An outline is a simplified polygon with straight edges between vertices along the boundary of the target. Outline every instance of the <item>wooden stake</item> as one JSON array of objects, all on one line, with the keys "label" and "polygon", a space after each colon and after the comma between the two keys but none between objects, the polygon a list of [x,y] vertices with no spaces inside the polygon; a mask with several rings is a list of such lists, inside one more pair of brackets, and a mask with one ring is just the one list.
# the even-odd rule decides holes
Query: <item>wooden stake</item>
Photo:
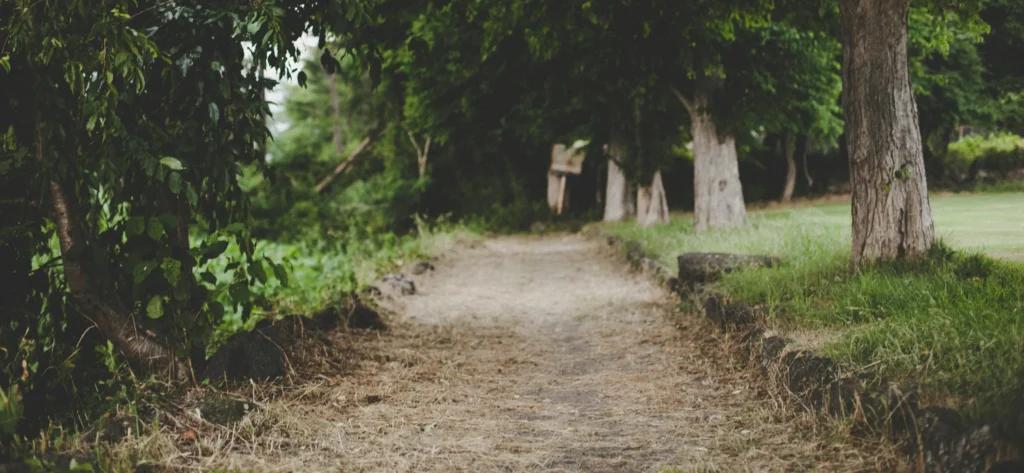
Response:
[{"label": "wooden stake", "polygon": [[561,215],[562,213],[565,194],[567,176],[563,173],[560,180],[559,195],[557,207],[557,215]]}]

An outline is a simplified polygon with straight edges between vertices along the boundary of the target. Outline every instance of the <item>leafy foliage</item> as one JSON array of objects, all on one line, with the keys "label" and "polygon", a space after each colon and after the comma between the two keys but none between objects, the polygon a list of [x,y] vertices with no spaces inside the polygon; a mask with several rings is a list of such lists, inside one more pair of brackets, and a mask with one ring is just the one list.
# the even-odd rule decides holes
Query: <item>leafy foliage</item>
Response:
[{"label": "leafy foliage", "polygon": [[[7,91],[0,106],[0,187],[5,206],[0,249],[12,266],[16,283],[5,289],[0,330],[0,365],[10,377],[0,380],[0,389],[21,388],[26,400],[25,413],[34,423],[19,425],[24,433],[63,413],[53,406],[76,408],[90,396],[68,396],[75,385],[91,390],[110,375],[97,358],[105,345],[89,325],[93,320],[137,368],[147,353],[183,358],[189,346],[210,339],[228,305],[245,316],[263,303],[255,289],[285,276],[277,263],[256,255],[250,227],[249,204],[237,180],[239,165],[265,169],[261,144],[267,140],[265,90],[275,84],[259,73],[266,68],[287,74],[287,60],[298,54],[292,42],[311,27],[317,35],[328,26],[347,25],[347,39],[359,35],[359,3],[321,5],[268,2],[156,2],[110,1],[91,3],[74,0],[39,2],[0,0],[0,87]],[[209,275],[208,265],[230,247],[237,248],[223,281]],[[129,337],[120,332],[131,327],[149,335]]]}]

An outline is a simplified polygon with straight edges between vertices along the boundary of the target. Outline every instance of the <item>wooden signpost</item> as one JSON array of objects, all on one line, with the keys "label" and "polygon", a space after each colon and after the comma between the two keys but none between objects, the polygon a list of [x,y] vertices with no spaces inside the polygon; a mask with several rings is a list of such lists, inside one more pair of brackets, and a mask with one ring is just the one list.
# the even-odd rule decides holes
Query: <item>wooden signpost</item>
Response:
[{"label": "wooden signpost", "polygon": [[552,149],[551,164],[548,174],[548,200],[549,206],[556,210],[557,214],[561,216],[565,202],[566,183],[568,174],[579,175],[582,171],[582,167],[585,156],[582,148],[587,143],[578,141],[571,147],[567,147],[563,144],[555,144]]}]

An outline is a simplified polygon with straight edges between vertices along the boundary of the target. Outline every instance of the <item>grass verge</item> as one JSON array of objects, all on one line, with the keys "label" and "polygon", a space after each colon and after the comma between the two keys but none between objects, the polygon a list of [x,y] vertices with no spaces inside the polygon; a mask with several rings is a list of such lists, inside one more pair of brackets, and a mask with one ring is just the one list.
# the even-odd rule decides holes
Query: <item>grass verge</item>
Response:
[{"label": "grass verge", "polygon": [[850,222],[848,205],[836,204],[802,208],[769,210],[751,214],[749,224],[742,229],[693,234],[689,217],[677,216],[671,225],[645,230],[628,223],[606,225],[605,231],[639,241],[665,265],[675,269],[674,256],[688,251],[715,251],[782,255],[784,262],[778,268],[747,270],[728,275],[718,283],[718,290],[734,298],[771,307],[770,324],[786,332],[811,331],[824,335],[820,351],[854,369],[867,370],[892,379],[919,384],[927,401],[959,408],[969,419],[994,423],[1018,438],[1024,438],[1024,266],[1013,260],[1024,254],[1024,194],[946,195],[932,199],[937,230],[944,239],[924,261],[881,264],[856,270],[850,268]]}]

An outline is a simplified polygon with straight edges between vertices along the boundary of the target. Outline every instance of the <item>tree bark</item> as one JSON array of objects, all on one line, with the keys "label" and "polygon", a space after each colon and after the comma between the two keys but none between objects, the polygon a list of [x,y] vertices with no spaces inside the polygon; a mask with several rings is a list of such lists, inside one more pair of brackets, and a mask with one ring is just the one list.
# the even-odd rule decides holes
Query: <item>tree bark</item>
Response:
[{"label": "tree bark", "polygon": [[805,179],[807,184],[808,192],[810,192],[813,186],[814,181],[808,166],[808,157],[810,145],[810,136],[805,136],[801,139],[802,143],[800,147],[801,151],[801,158]]},{"label": "tree bark", "polygon": [[852,183],[853,261],[857,265],[878,260],[920,257],[930,249],[934,241],[934,229],[928,196],[917,108],[909,78],[907,52],[909,0],[840,0],[843,35],[843,104]]},{"label": "tree bark", "polygon": [[[74,195],[66,192],[60,183],[51,179],[49,186],[53,209],[53,216],[62,257],[65,278],[71,297],[82,314],[94,324],[104,336],[118,347],[129,361],[148,369],[167,373],[173,378],[182,378],[187,374],[174,352],[146,334],[138,331],[132,319],[132,314],[106,285],[103,280],[90,273],[81,258],[73,254],[72,249],[87,248],[89,244],[84,230],[80,225],[80,218],[76,213],[78,206]],[[44,161],[46,147],[40,111],[36,110],[35,122],[35,153],[38,160]]]},{"label": "tree bark", "polygon": [[650,185],[638,188],[637,199],[637,221],[638,225],[645,228],[656,225],[669,223],[669,212],[666,195],[660,170],[654,174]]},{"label": "tree bark", "polygon": [[336,150],[339,154],[344,153],[344,146],[342,134],[342,125],[339,94],[338,93],[335,74],[327,74],[328,83],[332,109],[333,135],[333,143]]},{"label": "tree bark", "polygon": [[787,133],[783,139],[783,150],[787,165],[786,179],[781,202],[786,203],[791,202],[795,187],[797,176],[797,165],[794,157],[796,144],[794,137],[791,133]]},{"label": "tree bark", "polygon": [[[693,138],[695,202],[694,229],[697,231],[730,228],[742,225],[746,222],[746,213],[739,173],[735,138],[731,135],[719,133],[713,118],[704,111],[710,103],[707,95],[698,92],[695,96],[692,104],[687,101],[682,103],[690,110]],[[686,98],[676,94],[681,101]]]},{"label": "tree bark", "polygon": [[608,172],[606,187],[604,214],[603,221],[608,222],[623,221],[634,213],[634,203],[625,174],[615,161],[622,158],[622,152],[621,145],[613,142],[609,147]]},{"label": "tree bark", "polygon": [[415,139],[415,137],[412,131],[407,131],[409,138],[413,145],[417,155],[417,161],[419,177],[422,178],[425,176],[427,161],[432,140],[430,136],[427,137],[423,148],[421,149]]}]

